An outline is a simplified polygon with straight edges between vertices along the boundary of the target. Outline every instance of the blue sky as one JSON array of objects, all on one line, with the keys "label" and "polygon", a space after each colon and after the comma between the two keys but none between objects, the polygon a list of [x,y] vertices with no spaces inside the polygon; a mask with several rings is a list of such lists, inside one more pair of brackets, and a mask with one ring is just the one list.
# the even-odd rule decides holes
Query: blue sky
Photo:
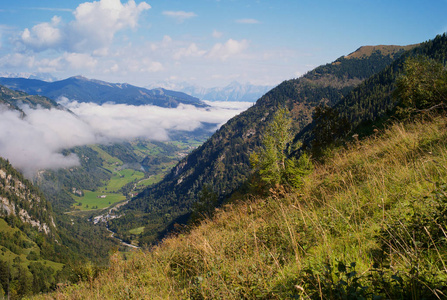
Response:
[{"label": "blue sky", "polygon": [[400,45],[414,44],[431,39],[447,30],[447,0],[274,0],[149,0],[145,1],[109,0],[94,1],[56,0],[16,0],[3,2],[0,6],[0,74],[11,73],[48,73],[59,79],[77,75],[113,82],[125,82],[141,86],[153,85],[161,82],[169,83],[174,87],[186,83],[208,87],[226,85],[232,81],[247,82],[260,85],[275,85],[284,80],[298,77],[316,66],[330,62],[365,45],[391,44]]}]

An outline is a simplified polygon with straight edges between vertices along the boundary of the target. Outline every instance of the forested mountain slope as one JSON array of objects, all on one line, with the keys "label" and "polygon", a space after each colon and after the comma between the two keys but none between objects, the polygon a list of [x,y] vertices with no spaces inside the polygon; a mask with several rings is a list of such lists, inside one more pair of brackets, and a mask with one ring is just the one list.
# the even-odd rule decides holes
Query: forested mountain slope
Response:
[{"label": "forested mountain slope", "polygon": [[22,223],[26,223],[34,227],[39,231],[49,235],[55,235],[55,226],[51,206],[46,200],[39,190],[34,187],[31,182],[25,179],[21,173],[17,171],[4,159],[0,158],[0,193],[1,197],[0,208],[0,216],[7,219],[15,219],[12,224],[17,222]]},{"label": "forested mountain slope", "polygon": [[62,270],[62,262],[67,261],[67,249],[60,244],[60,239],[50,203],[45,198],[40,191],[27,180],[5,160],[0,157],[0,284],[0,296],[9,295],[12,299],[32,293],[47,292],[56,286],[57,273]]},{"label": "forested mountain slope", "polygon": [[[404,48],[396,46],[383,46],[368,55],[341,57],[334,62],[317,68],[300,78],[286,81],[275,88],[259,99],[254,106],[229,121],[224,125],[204,144],[179,163],[163,181],[142,193],[125,207],[126,216],[120,219],[114,220],[111,226],[117,231],[125,232],[133,226],[146,226],[145,232],[141,240],[144,244],[155,241],[160,231],[164,230],[174,219],[188,213],[199,192],[207,185],[222,199],[229,195],[247,179],[250,173],[249,158],[250,153],[259,146],[264,129],[271,119],[274,112],[280,107],[285,107],[290,110],[293,120],[293,132],[297,133],[311,121],[314,107],[323,103],[332,105],[338,102],[356,86],[364,80],[389,65],[393,60],[404,52]],[[387,55],[383,55],[381,51],[385,51]]]},{"label": "forested mountain slope", "polygon": [[24,296],[49,291],[55,289],[58,282],[66,282],[69,278],[75,282],[79,279],[73,276],[74,267],[88,260],[93,261],[99,265],[108,260],[109,251],[114,247],[118,249],[117,242],[110,238],[110,233],[103,227],[94,226],[88,221],[78,217],[54,213],[51,205],[40,190],[29,181],[18,171],[11,166],[8,161],[0,157],[0,297],[9,295],[11,299],[19,299]]},{"label": "forested mountain slope", "polygon": [[[393,96],[393,92],[396,88],[396,80],[402,75],[404,63],[410,58],[423,56],[445,65],[447,58],[447,36],[444,34],[436,37],[432,40],[423,43],[402,55],[382,71],[372,76],[366,80],[340,101],[333,106],[335,112],[339,119],[343,119],[349,123],[349,130],[340,130],[340,132],[334,134],[332,138],[335,139],[347,134],[361,133],[365,130],[370,131],[374,129],[367,125],[379,119],[385,120],[394,115],[396,106],[399,100],[397,97]],[[310,143],[315,137],[312,133],[313,129],[324,121],[324,118],[315,120],[299,133],[295,139],[296,141],[303,140],[305,144],[310,145]]]}]

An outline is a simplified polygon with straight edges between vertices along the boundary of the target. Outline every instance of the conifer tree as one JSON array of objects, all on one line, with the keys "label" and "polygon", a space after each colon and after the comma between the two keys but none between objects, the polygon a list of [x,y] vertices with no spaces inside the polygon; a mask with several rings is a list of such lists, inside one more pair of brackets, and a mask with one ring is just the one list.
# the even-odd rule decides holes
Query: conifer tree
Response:
[{"label": "conifer tree", "polygon": [[292,140],[291,125],[291,119],[288,110],[284,108],[279,108],[275,114],[272,121],[268,125],[262,139],[262,143],[263,147],[257,152],[253,153],[250,157],[250,162],[252,166],[259,174],[261,180],[269,185],[274,186],[281,183],[281,179],[285,169],[288,151],[288,143]]},{"label": "conifer tree", "polygon": [[259,176],[260,180],[267,184],[267,187],[274,187],[278,185],[285,185],[293,187],[299,187],[302,181],[302,177],[310,172],[313,168],[310,158],[306,153],[302,153],[299,158],[294,157],[290,157],[291,150],[290,145],[293,137],[291,128],[292,126],[292,119],[289,112],[286,108],[279,108],[276,112],[271,122],[267,125],[265,133],[262,140],[262,148],[258,151],[253,153],[250,157],[250,163]]}]

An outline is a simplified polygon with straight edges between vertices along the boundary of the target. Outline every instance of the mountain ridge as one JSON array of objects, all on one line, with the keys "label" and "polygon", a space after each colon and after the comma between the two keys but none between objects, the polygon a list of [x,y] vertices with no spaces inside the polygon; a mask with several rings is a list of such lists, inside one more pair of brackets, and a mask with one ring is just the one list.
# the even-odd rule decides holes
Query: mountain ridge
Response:
[{"label": "mountain ridge", "polygon": [[47,109],[55,108],[58,109],[64,109],[63,107],[51,99],[42,96],[34,95],[30,95],[24,92],[17,91],[8,88],[4,86],[0,85],[0,103],[7,107],[8,109],[15,110],[19,111],[23,117],[24,113],[20,106],[27,105],[34,109],[39,107]]},{"label": "mountain ridge", "polygon": [[75,76],[62,80],[50,82],[34,79],[0,77],[0,83],[8,88],[22,91],[32,95],[41,95],[49,98],[55,101],[61,97],[65,97],[72,101],[97,103],[101,105],[107,102],[112,102],[117,104],[142,105],[154,105],[162,107],[170,107],[174,108],[181,104],[186,104],[193,105],[197,107],[208,107],[205,103],[196,98],[180,92],[173,91],[162,89],[156,89],[150,90],[138,87],[125,83],[109,83],[101,80],[91,79],[81,76]]},{"label": "mountain ridge", "polygon": [[374,52],[379,51],[384,55],[390,55],[393,57],[397,54],[402,50],[406,51],[416,47],[420,45],[421,44],[413,44],[404,46],[392,45],[367,45],[359,47],[357,50],[343,57],[348,59],[351,58],[360,58],[364,56],[369,56]]}]

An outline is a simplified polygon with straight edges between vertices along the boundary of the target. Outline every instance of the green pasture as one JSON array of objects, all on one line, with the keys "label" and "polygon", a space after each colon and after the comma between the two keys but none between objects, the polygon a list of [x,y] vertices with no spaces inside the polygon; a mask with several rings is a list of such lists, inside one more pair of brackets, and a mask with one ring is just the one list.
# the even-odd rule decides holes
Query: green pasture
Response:
[{"label": "green pasture", "polygon": [[[176,165],[178,158],[172,158],[174,161],[159,165],[158,174],[153,175],[146,179],[144,173],[140,171],[132,169],[126,169],[118,170],[123,166],[123,162],[119,159],[111,155],[105,151],[98,145],[91,145],[90,148],[98,153],[103,160],[102,168],[109,170],[112,174],[112,178],[101,187],[94,191],[84,190],[84,196],[80,197],[76,195],[72,195],[74,200],[73,209],[80,211],[87,211],[106,208],[118,202],[125,200],[126,196],[117,192],[125,185],[132,182],[136,182],[136,188],[135,192],[153,184],[157,183],[162,180],[164,176],[168,173],[170,169]],[[160,155],[161,151],[160,147],[148,141],[135,141],[131,143],[134,148],[135,155],[143,157],[154,155]],[[202,143],[186,143],[178,141],[174,141],[169,142],[183,151],[199,145]],[[104,194],[107,198],[97,198]],[[173,152],[173,156],[177,156]]]},{"label": "green pasture", "polygon": [[143,178],[144,178],[144,173],[142,172],[129,169],[123,169],[125,170],[115,171],[111,179],[108,183],[107,186],[107,191],[111,192],[113,191],[117,191],[121,188],[126,184],[135,180],[139,180]]},{"label": "green pasture", "polygon": [[[76,203],[73,205],[75,209],[78,209],[83,211],[95,209],[103,209],[115,203],[125,200],[126,198],[123,194],[111,193],[99,191],[84,191],[84,196],[82,197],[74,196]],[[98,198],[103,195],[107,196],[104,198]],[[81,203],[81,205],[78,204]]]}]

